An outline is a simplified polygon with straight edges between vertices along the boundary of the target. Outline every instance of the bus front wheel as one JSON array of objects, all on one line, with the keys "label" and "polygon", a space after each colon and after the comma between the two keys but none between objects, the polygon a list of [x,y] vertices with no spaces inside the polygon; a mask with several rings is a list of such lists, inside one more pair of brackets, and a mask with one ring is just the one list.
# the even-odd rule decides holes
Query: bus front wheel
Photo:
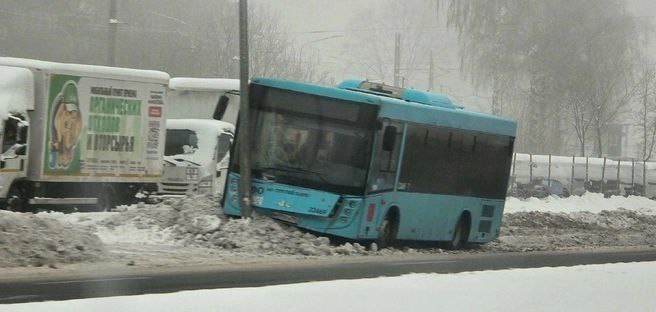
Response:
[{"label": "bus front wheel", "polygon": [[378,247],[381,249],[394,246],[396,242],[396,238],[398,227],[398,222],[396,218],[392,215],[388,215],[382,222],[379,229],[379,235],[377,241]]}]

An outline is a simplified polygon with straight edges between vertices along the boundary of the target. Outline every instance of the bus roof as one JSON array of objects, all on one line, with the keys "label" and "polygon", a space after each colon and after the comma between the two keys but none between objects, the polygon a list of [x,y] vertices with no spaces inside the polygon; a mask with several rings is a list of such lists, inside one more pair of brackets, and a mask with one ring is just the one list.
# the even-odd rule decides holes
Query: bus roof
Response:
[{"label": "bus roof", "polygon": [[[382,117],[416,123],[456,128],[510,136],[515,137],[517,124],[512,120],[493,115],[465,110],[452,104],[450,100],[446,101],[447,97],[442,95],[432,93],[416,91],[410,92],[411,96],[406,100],[394,98],[366,91],[355,91],[352,83],[345,84],[348,88],[329,87],[278,79],[262,78],[256,78],[251,81],[256,84],[310,94],[380,106],[380,116]],[[412,100],[434,101],[440,101],[440,103],[419,103]]]},{"label": "bus roof", "polygon": [[163,84],[167,85],[170,77],[167,73],[159,71],[102,66],[51,62],[29,59],[6,57],[0,57],[0,65],[26,68],[36,70],[41,70],[47,73],[66,74],[80,76],[88,76],[100,78],[122,80],[128,80],[140,82]]}]

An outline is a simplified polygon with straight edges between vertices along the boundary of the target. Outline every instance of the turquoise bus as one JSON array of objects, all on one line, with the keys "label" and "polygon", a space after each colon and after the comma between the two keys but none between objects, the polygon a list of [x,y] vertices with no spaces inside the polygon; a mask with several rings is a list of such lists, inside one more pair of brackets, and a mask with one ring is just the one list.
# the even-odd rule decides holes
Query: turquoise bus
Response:
[{"label": "turquoise bus", "polygon": [[[250,153],[252,167],[251,202],[256,212],[290,223],[307,230],[360,241],[376,241],[381,248],[402,240],[445,242],[451,248],[459,248],[469,243],[486,243],[498,237],[507,187],[517,122],[495,116],[464,110],[442,95],[410,89],[404,89],[367,81],[347,80],[334,88],[276,79],[257,78],[250,83],[251,131]],[[239,181],[238,144],[244,144],[237,133],[222,205],[225,215],[240,216],[238,189]]]}]

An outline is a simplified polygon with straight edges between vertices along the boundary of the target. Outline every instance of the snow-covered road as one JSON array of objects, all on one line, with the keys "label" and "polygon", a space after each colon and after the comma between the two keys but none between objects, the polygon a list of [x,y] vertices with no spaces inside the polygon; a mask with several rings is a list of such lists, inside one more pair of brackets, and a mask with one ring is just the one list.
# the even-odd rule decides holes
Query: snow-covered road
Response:
[{"label": "snow-covered road", "polygon": [[452,311],[460,310],[471,311],[653,311],[656,307],[656,262],[642,262],[583,266],[472,272],[453,274],[413,274],[396,277],[318,282],[262,287],[188,291],[166,294],[160,294],[4,305],[0,305],[0,311],[22,312],[45,311],[55,312],[62,311],[160,311],[283,311],[287,312],[302,311]]}]

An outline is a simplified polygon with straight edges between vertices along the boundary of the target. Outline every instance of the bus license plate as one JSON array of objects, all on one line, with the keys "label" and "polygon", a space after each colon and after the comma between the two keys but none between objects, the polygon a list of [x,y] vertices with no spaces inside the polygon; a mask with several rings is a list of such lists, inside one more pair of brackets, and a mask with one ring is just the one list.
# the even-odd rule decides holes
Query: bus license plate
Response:
[{"label": "bus license plate", "polygon": [[296,224],[298,223],[298,217],[293,216],[285,214],[275,212],[273,213],[272,214],[272,218],[289,223]]}]

